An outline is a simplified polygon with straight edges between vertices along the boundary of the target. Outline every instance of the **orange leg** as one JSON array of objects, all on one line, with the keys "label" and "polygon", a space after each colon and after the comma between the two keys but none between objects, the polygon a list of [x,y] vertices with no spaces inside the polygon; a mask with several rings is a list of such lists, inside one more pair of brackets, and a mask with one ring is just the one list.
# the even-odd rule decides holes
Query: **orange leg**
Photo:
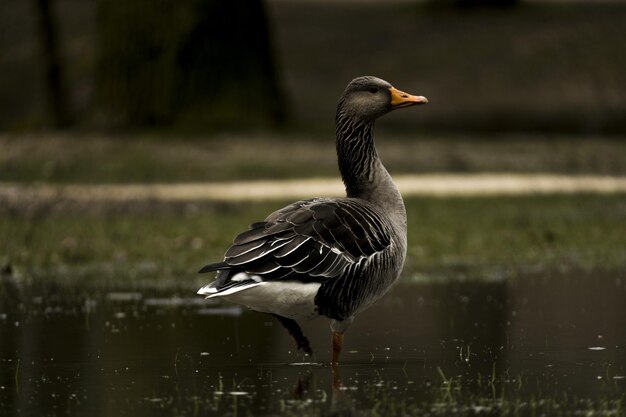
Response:
[{"label": "orange leg", "polygon": [[336,394],[340,394],[340,392],[343,386],[341,373],[340,372],[339,365],[335,363],[331,363],[331,367],[333,387],[333,392]]},{"label": "orange leg", "polygon": [[333,350],[332,358],[332,362],[331,362],[333,365],[337,365],[339,360],[339,356],[343,346],[343,338],[344,334],[342,333],[333,331],[332,334],[332,352]]}]

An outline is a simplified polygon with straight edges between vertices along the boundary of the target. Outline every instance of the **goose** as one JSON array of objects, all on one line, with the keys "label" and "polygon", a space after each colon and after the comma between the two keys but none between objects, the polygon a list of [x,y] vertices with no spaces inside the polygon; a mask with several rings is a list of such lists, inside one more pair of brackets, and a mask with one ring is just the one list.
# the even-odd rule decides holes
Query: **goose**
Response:
[{"label": "goose", "polygon": [[328,198],[314,198],[295,202],[270,214],[264,221],[252,223],[247,230],[236,236],[221,261],[204,266],[199,273],[216,272],[215,280],[198,290],[198,294],[211,298],[219,297],[276,317],[294,339],[298,348],[312,356],[312,350],[297,321],[306,320],[322,316],[330,319],[332,356],[332,365],[338,364],[344,336],[356,316],[384,295],[400,275],[406,257],[407,241],[407,218],[402,196],[377,154],[373,134],[375,120],[393,110],[428,103],[425,97],[403,93],[384,80],[371,76],[363,76],[354,79],[348,84],[339,101],[336,112],[336,148],[339,169],[346,191],[346,197]]}]

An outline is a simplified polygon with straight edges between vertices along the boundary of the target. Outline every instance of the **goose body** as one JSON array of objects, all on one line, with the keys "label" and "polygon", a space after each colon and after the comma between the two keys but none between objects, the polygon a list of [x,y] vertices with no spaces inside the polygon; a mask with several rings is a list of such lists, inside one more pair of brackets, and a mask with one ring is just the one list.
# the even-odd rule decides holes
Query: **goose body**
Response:
[{"label": "goose body", "polygon": [[216,280],[197,291],[208,298],[219,297],[277,317],[306,353],[312,352],[296,321],[323,316],[332,319],[333,363],[337,363],[344,333],[356,315],[384,295],[400,275],[406,255],[406,213],[401,195],[377,154],[373,139],[374,120],[394,109],[428,102],[424,97],[403,93],[381,79],[369,76],[356,78],[348,85],[339,102],[336,115],[336,142],[339,168],[346,188],[346,197],[330,198],[316,198],[295,202],[271,214],[263,221],[251,224],[248,230],[238,235],[226,252],[223,261],[205,266],[200,272],[217,272]]}]

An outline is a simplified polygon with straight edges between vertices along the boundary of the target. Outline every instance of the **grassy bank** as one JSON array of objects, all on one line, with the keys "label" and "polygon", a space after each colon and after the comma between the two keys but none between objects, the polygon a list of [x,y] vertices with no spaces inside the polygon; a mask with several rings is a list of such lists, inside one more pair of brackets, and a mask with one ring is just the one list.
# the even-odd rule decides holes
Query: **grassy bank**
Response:
[{"label": "grassy bank", "polygon": [[[145,286],[172,286],[193,288],[208,277],[200,277],[194,273],[207,262],[219,259],[235,234],[247,224],[262,218],[271,211],[282,206],[280,202],[254,203],[153,204],[96,206],[73,205],[37,207],[11,212],[4,210],[0,218],[0,261],[8,275],[27,281],[54,278],[66,282],[122,287]],[[458,278],[491,279],[496,275],[506,278],[514,277],[516,270],[527,268],[551,269],[555,268],[626,269],[626,196],[612,196],[549,196],[539,197],[412,199],[407,201],[409,220],[409,247],[404,279],[454,279]]]},{"label": "grassy bank", "polygon": [[[47,135],[0,135],[0,181],[28,182],[33,181],[81,183],[183,182],[239,180],[266,178],[336,177],[337,171],[333,135],[318,137],[291,135],[231,135],[212,138],[187,138],[156,136]],[[617,138],[537,135],[497,136],[398,136],[381,131],[377,136],[377,147],[392,175],[425,172],[529,172],[620,175],[626,175],[626,142]]]}]

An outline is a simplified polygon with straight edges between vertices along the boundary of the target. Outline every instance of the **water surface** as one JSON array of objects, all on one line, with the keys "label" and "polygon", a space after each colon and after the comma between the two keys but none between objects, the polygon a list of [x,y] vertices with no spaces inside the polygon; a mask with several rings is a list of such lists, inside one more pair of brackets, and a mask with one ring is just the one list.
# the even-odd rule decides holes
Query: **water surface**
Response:
[{"label": "water surface", "polygon": [[381,302],[359,316],[347,334],[341,365],[335,374],[328,364],[330,343],[328,321],[321,319],[302,326],[315,352],[312,358],[295,351],[290,337],[272,317],[235,306],[194,298],[192,288],[189,293],[112,291],[48,286],[22,286],[5,278],[0,291],[0,415],[176,416],[181,415],[382,415],[569,415],[573,414],[624,415],[626,383],[626,281],[617,273],[536,273],[488,282],[415,283],[398,285]]}]

